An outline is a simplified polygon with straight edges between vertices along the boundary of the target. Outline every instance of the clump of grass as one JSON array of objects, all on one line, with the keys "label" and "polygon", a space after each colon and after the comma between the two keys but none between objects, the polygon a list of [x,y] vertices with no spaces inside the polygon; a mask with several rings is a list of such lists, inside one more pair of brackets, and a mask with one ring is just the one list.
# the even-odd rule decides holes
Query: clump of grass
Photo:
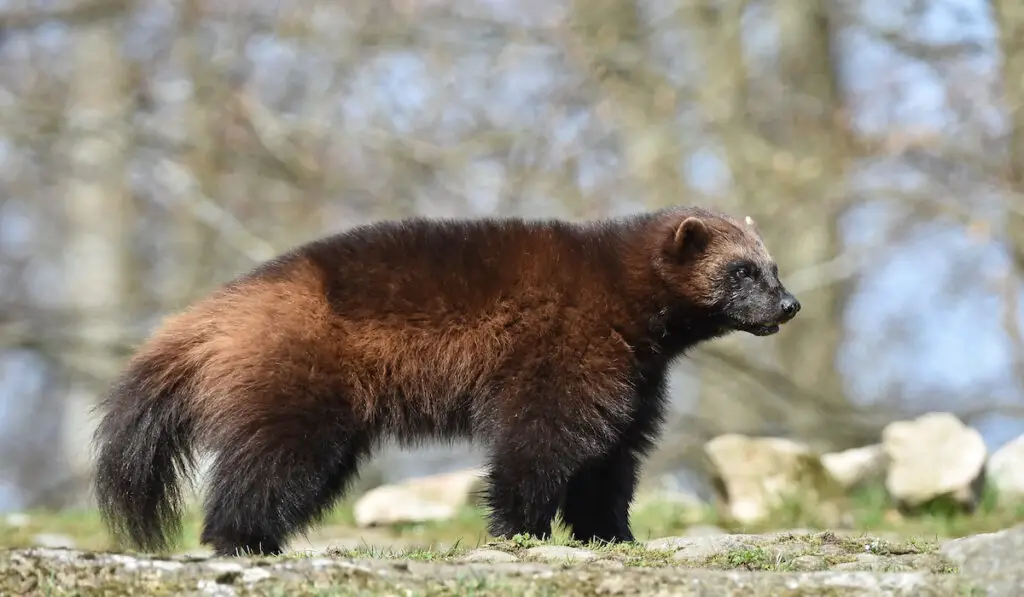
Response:
[{"label": "clump of grass", "polygon": [[776,570],[779,564],[777,558],[769,551],[760,547],[743,547],[730,550],[723,554],[711,557],[706,563],[711,567],[738,568],[755,571],[760,570]]},{"label": "clump of grass", "polygon": [[326,556],[353,559],[383,559],[428,561],[447,561],[463,555],[469,549],[457,543],[449,547],[441,549],[433,546],[414,546],[397,549],[385,547],[366,545],[362,547],[349,549],[327,549]]}]

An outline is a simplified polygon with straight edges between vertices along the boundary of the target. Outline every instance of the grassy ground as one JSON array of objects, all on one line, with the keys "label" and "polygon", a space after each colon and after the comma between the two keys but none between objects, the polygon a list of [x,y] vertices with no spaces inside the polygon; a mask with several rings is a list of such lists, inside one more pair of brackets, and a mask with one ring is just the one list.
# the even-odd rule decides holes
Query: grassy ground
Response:
[{"label": "grassy ground", "polygon": [[[985,496],[975,512],[967,514],[937,505],[912,515],[901,515],[889,505],[883,488],[876,487],[862,490],[852,495],[846,505],[845,528],[868,533],[937,539],[998,530],[1024,522],[1024,505],[1000,505],[994,496]],[[340,503],[321,526],[310,531],[307,537],[313,544],[332,545],[332,541],[345,548],[379,549],[386,547],[410,550],[421,558],[433,557],[453,548],[473,548],[485,545],[491,538],[487,535],[484,513],[468,507],[454,520],[377,529],[357,529],[353,520],[351,502]],[[720,519],[711,507],[696,511],[680,504],[655,502],[633,509],[632,522],[637,541],[681,535],[695,525],[714,525],[730,532],[755,533],[797,528],[825,530],[830,527],[825,518],[811,509],[794,506],[781,509],[767,522],[754,526],[736,526]],[[27,517],[20,521],[0,516],[0,547],[26,547],[38,544],[38,535],[43,533],[63,536],[72,540],[76,548],[91,550],[115,549],[95,511],[63,511],[59,512],[26,512]],[[177,552],[198,549],[199,520],[194,513],[185,522],[183,535],[176,548]],[[567,534],[560,526],[550,543],[567,544]]]},{"label": "grassy ground", "polygon": [[[829,518],[812,508],[790,505],[757,527],[737,527],[719,519],[711,508],[693,510],[683,505],[645,500],[632,514],[637,543],[610,545],[586,545],[570,540],[563,527],[547,542],[521,536],[497,542],[486,534],[484,513],[468,508],[452,521],[375,529],[356,529],[350,503],[342,503],[308,538],[325,557],[305,552],[302,545],[279,557],[213,561],[203,557],[172,558],[132,557],[99,553],[115,549],[95,512],[29,512],[21,517],[0,516],[0,547],[26,547],[39,543],[39,533],[64,536],[87,553],[40,550],[0,550],[0,594],[89,596],[114,594],[151,596],[191,594],[230,588],[234,595],[311,595],[337,597],[353,595],[500,596],[669,595],[684,597],[713,594],[725,597],[793,597],[886,594],[896,596],[982,595],[974,590],[988,581],[961,574],[959,563],[944,556],[939,546],[942,539],[1003,529],[1024,522],[1024,507],[1001,505],[989,495],[971,515],[935,505],[913,515],[901,515],[889,506],[881,487],[856,492],[845,505],[845,529],[827,530]],[[175,551],[194,551],[197,546],[198,520],[193,514],[185,523],[185,533]],[[737,534],[671,539],[694,531],[694,525],[712,525]],[[822,571],[842,572],[834,575],[809,574]]]},{"label": "grassy ground", "polygon": [[[826,532],[809,536],[782,536],[753,545],[742,545],[688,562],[671,557],[670,551],[633,546],[596,547],[589,562],[542,563],[528,554],[535,548],[511,540],[493,547],[517,556],[517,564],[460,564],[457,557],[424,552],[404,554],[401,560],[367,559],[363,555],[338,554],[330,558],[276,557],[213,562],[208,560],[134,560],[94,553],[90,557],[38,552],[0,552],[0,594],[89,596],[110,594],[159,596],[202,593],[246,595],[315,595],[321,597],[407,595],[426,596],[533,596],[648,595],[746,597],[834,597],[870,594],[916,597],[974,594],[957,590],[966,584],[931,547],[909,544],[887,546],[885,556],[871,556],[875,562],[865,562],[861,543]],[[804,572],[826,568],[844,570],[844,574],[825,577]],[[823,567],[806,568],[808,559],[822,562]],[[769,570],[775,574],[752,574]]]}]

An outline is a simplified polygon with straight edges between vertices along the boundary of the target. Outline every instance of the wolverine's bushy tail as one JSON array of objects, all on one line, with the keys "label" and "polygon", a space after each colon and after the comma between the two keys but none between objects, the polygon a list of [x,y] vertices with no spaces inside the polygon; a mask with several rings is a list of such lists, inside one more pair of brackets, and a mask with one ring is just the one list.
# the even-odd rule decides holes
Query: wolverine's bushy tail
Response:
[{"label": "wolverine's bushy tail", "polygon": [[191,376],[174,357],[181,354],[151,352],[136,358],[114,385],[103,404],[103,417],[96,431],[94,441],[98,450],[94,486],[99,509],[104,521],[119,543],[129,543],[143,551],[155,552],[164,550],[181,530],[182,496],[179,481],[195,469],[191,446],[195,429],[187,394],[191,391]]}]

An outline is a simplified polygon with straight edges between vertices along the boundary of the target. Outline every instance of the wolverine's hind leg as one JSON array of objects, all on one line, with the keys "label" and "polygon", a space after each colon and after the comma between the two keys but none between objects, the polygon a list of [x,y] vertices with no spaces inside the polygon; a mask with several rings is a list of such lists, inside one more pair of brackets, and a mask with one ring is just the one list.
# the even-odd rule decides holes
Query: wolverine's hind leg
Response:
[{"label": "wolverine's hind leg", "polygon": [[280,554],[289,538],[323,516],[340,496],[357,471],[360,459],[368,452],[369,442],[359,432],[325,422],[283,413],[262,419],[260,424],[232,433],[230,442],[225,442],[211,469],[211,485],[207,495],[201,541],[212,546],[217,555],[234,555],[242,553]]}]

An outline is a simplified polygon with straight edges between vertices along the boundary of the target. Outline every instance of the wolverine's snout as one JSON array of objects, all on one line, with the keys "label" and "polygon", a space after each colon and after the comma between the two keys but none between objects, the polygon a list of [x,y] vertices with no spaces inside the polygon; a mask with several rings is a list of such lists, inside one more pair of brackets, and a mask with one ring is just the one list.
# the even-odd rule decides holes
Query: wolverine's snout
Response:
[{"label": "wolverine's snout", "polygon": [[781,302],[781,308],[782,314],[781,323],[785,323],[793,319],[801,309],[801,305],[797,298],[787,291],[783,291]]}]

